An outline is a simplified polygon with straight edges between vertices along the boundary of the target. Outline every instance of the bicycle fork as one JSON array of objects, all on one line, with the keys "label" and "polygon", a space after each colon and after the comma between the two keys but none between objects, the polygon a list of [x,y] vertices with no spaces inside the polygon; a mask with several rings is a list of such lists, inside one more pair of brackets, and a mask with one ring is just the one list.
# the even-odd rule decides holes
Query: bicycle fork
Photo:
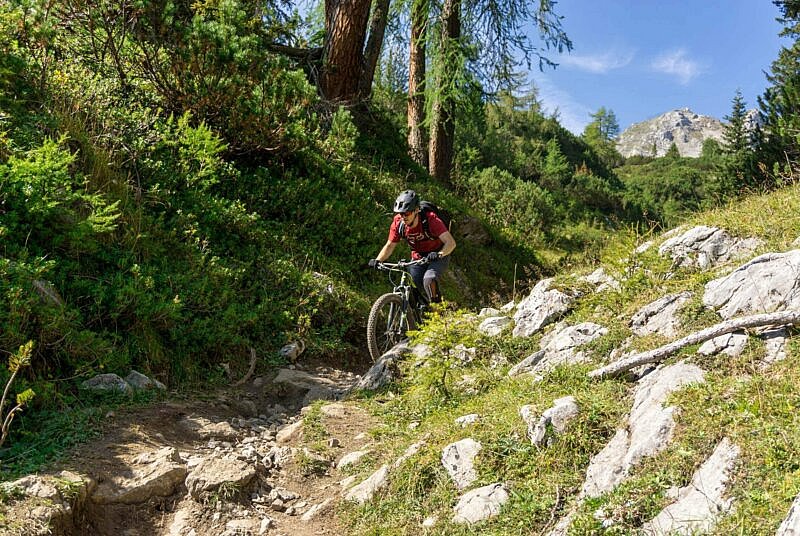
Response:
[{"label": "bicycle fork", "polygon": [[[391,330],[393,325],[396,325],[398,331],[397,336],[404,336],[406,331],[409,329],[409,316],[411,313],[411,305],[408,294],[407,292],[396,292],[401,298],[401,303],[398,305],[392,304],[390,310],[387,321],[387,331]],[[399,322],[396,324],[393,321],[397,314],[399,317]]]}]

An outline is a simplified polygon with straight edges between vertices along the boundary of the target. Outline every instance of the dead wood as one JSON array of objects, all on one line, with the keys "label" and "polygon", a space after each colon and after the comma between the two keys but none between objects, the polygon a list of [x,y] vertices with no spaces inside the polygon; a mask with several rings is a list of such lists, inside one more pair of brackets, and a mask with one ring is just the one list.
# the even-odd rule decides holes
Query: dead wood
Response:
[{"label": "dead wood", "polygon": [[655,349],[633,355],[600,368],[593,370],[588,374],[590,378],[604,378],[617,376],[640,365],[660,362],[668,356],[687,346],[703,342],[728,333],[743,329],[766,326],[773,326],[796,325],[800,323],[800,311],[783,311],[771,313],[754,315],[728,320],[699,331]]}]

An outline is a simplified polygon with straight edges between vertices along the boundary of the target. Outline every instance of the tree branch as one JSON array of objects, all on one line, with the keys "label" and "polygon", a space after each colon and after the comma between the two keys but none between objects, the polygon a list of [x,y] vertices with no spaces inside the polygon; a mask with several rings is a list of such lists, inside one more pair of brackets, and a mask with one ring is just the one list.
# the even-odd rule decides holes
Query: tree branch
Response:
[{"label": "tree branch", "polygon": [[255,349],[250,348],[251,358],[249,368],[247,372],[240,380],[233,384],[234,387],[240,386],[249,380],[255,370],[257,359]]},{"label": "tree branch", "polygon": [[800,324],[800,311],[782,311],[765,314],[759,314],[725,321],[692,334],[656,349],[636,354],[589,372],[588,377],[593,378],[604,378],[617,376],[631,369],[644,364],[661,362],[664,358],[689,345],[700,343],[713,338],[742,329],[772,325],[777,326]]},{"label": "tree branch", "polygon": [[292,58],[309,62],[317,62],[321,60],[323,50],[321,47],[315,48],[300,48],[277,44],[275,43],[267,45],[267,49],[273,52]]}]

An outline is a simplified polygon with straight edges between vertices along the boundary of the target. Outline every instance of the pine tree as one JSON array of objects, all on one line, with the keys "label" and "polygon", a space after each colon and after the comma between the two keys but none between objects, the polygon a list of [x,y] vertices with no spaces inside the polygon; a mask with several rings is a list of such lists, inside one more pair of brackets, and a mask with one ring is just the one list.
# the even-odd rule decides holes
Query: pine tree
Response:
[{"label": "pine tree", "polygon": [[719,170],[721,184],[726,193],[731,193],[746,187],[755,187],[761,182],[756,173],[755,160],[753,146],[753,136],[746,123],[747,117],[746,105],[741,92],[738,88],[733,99],[731,113],[723,118],[727,121],[723,131],[723,141],[722,145],[723,157]]},{"label": "pine tree", "polygon": [[771,64],[771,72],[766,76],[770,85],[758,100],[764,120],[764,135],[757,138],[757,148],[758,160],[767,165],[769,176],[761,176],[762,183],[774,178],[792,174],[800,159],[800,144],[798,140],[800,127],[800,0],[774,0],[773,2],[781,11],[782,17],[777,20],[785,26],[779,36],[792,38],[794,42],[791,46],[782,48],[777,59]]},{"label": "pine tree", "polygon": [[673,142],[664,156],[665,159],[676,160],[680,159],[681,157],[680,153],[676,144]]},{"label": "pine tree", "polygon": [[727,154],[736,154],[741,153],[750,149],[750,134],[746,127],[746,104],[742,95],[741,90],[737,89],[732,102],[732,109],[731,114],[724,117],[728,124],[724,126],[723,137],[723,145],[724,149]]}]

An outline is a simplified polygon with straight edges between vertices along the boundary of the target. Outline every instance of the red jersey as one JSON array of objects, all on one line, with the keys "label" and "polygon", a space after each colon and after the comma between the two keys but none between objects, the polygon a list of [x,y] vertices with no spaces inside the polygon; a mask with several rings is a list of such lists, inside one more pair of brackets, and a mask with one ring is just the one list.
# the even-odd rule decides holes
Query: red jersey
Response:
[{"label": "red jersey", "polygon": [[428,253],[440,250],[444,244],[438,237],[448,231],[447,227],[436,214],[432,212],[427,213],[428,230],[430,235],[435,238],[431,239],[426,236],[422,222],[422,217],[421,213],[418,215],[416,224],[412,227],[405,226],[405,236],[401,236],[398,231],[402,218],[400,214],[395,215],[389,230],[389,240],[392,242],[399,242],[405,238],[412,250],[412,259],[416,260],[423,257]]}]

